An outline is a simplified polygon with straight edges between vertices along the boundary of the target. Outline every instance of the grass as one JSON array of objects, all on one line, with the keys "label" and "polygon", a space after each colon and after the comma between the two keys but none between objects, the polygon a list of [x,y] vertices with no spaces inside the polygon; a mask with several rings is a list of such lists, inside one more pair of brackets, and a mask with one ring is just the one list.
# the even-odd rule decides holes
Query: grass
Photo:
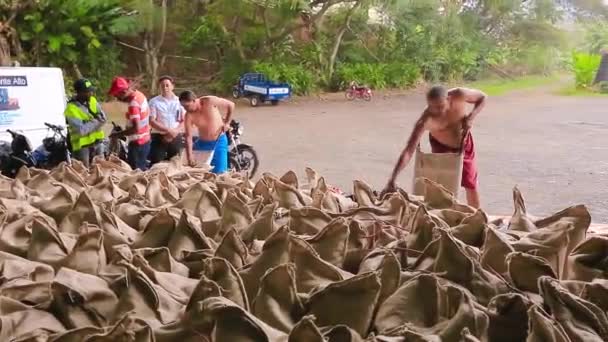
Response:
[{"label": "grass", "polygon": [[513,79],[497,79],[477,81],[467,85],[467,86],[481,90],[491,96],[498,96],[506,94],[513,91],[526,89],[537,88],[543,86],[550,85],[560,80],[559,76],[555,75],[556,76],[526,76]]},{"label": "grass", "polygon": [[608,93],[602,93],[591,89],[579,88],[574,87],[569,85],[569,86],[559,89],[554,93],[562,96],[567,96],[588,97],[604,97],[608,96]]}]

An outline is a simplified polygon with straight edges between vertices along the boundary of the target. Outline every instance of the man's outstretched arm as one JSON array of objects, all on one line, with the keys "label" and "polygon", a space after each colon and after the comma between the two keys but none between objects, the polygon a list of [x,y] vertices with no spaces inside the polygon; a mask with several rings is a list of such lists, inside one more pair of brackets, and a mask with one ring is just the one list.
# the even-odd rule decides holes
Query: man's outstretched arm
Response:
[{"label": "man's outstretched arm", "polygon": [[385,192],[391,192],[395,190],[395,183],[398,176],[401,171],[406,167],[419,143],[420,140],[425,130],[426,123],[427,119],[426,114],[423,114],[419,120],[417,121],[404,149],[403,149],[395,166],[384,191]]}]

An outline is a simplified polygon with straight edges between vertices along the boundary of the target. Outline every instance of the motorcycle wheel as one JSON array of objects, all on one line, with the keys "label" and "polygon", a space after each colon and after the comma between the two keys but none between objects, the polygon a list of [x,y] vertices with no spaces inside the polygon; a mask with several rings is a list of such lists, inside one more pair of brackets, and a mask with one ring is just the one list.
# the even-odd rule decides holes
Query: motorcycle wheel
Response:
[{"label": "motorcycle wheel", "polygon": [[256,151],[252,147],[239,145],[238,147],[237,145],[238,155],[235,153],[230,153],[229,158],[229,167],[234,170],[238,172],[247,171],[249,178],[253,177],[257,171],[259,166],[259,160]]},{"label": "motorcycle wheel", "polygon": [[355,94],[351,91],[347,91],[345,94],[346,99],[350,101],[354,100],[355,98]]},{"label": "motorcycle wheel", "polygon": [[372,97],[372,95],[368,93],[365,93],[363,96],[364,100],[367,101],[371,101]]}]

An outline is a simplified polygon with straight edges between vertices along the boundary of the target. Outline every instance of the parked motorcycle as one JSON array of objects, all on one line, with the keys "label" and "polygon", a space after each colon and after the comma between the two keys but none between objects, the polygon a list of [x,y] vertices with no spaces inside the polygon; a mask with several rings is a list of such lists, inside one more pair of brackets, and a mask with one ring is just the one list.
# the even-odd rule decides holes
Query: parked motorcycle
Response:
[{"label": "parked motorcycle", "polygon": [[62,162],[66,162],[71,165],[71,155],[69,147],[68,138],[64,131],[63,127],[47,123],[44,125],[49,129],[52,134],[43,139],[42,145],[36,148],[36,149],[32,154],[37,168],[50,169],[58,165]]},{"label": "parked motorcycle", "polygon": [[370,88],[366,86],[360,86],[353,82],[354,83],[351,83],[345,94],[345,97],[350,101],[361,98],[367,101],[371,101],[372,97],[372,92]]},{"label": "parked motorcycle", "polygon": [[[111,154],[118,156],[122,161],[128,162],[128,148],[127,141],[126,137],[117,138],[113,137],[105,140],[104,143],[105,147],[104,150],[107,158]],[[122,131],[122,127],[113,121],[111,123],[113,127],[111,133],[116,133]]]},{"label": "parked motorcycle", "polygon": [[11,143],[3,142],[0,145],[0,170],[1,174],[7,177],[14,178],[22,166],[30,167],[34,167],[36,164],[34,157],[32,155],[32,148],[30,143],[26,136],[11,130],[7,130],[12,139]]},{"label": "parked motorcycle", "polygon": [[256,152],[252,146],[247,144],[241,143],[240,137],[243,133],[244,127],[237,121],[232,120],[230,123],[230,130],[227,134],[229,145],[229,153],[228,158],[229,164],[229,168],[235,171],[241,172],[243,171],[247,172],[250,178],[254,176],[258,169],[259,165],[259,160]]}]

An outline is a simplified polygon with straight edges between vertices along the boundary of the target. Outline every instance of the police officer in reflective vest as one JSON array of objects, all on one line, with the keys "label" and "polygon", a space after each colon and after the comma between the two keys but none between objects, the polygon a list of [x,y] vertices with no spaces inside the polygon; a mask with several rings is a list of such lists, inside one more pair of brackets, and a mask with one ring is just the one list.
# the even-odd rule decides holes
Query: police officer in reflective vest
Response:
[{"label": "police officer in reflective vest", "polygon": [[74,84],[74,89],[76,94],[68,103],[64,113],[67,121],[73,157],[84,163],[88,168],[93,158],[97,155],[103,154],[103,145],[104,133],[102,128],[106,121],[106,116],[93,94],[95,89],[90,81],[86,79],[79,79]]}]

